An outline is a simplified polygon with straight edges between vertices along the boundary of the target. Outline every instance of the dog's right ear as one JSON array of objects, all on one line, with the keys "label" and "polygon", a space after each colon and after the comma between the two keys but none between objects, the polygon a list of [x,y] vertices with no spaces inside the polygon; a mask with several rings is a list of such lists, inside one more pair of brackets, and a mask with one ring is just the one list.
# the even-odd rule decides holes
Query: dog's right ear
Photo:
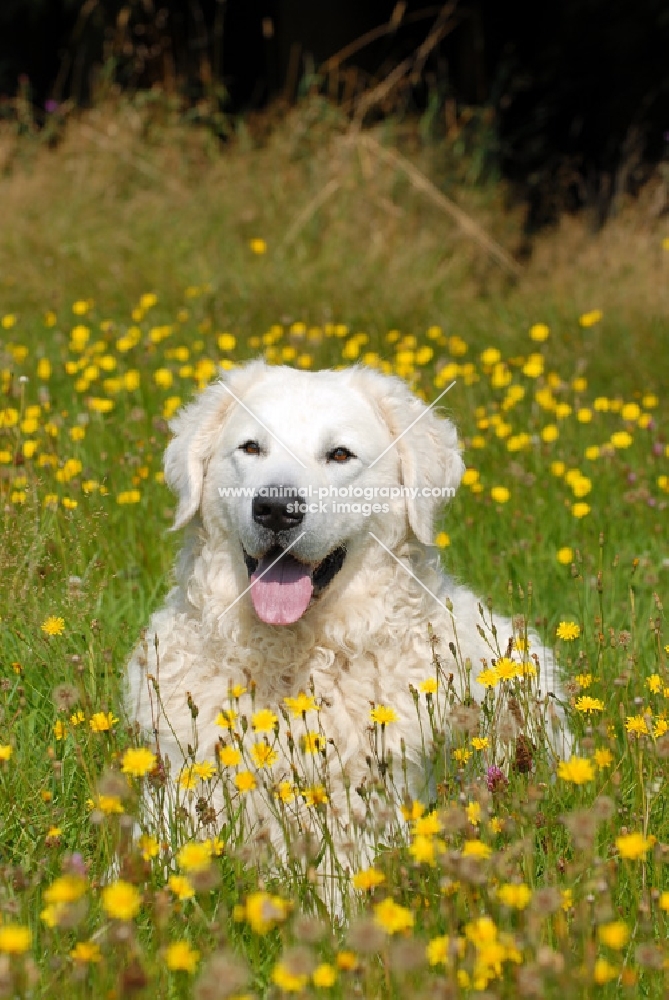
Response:
[{"label": "dog's right ear", "polygon": [[195,400],[180,410],[169,425],[174,436],[166,450],[164,458],[164,471],[166,483],[178,497],[178,505],[172,530],[178,530],[190,521],[199,509],[207,463],[212,455],[222,427],[230,411],[250,383],[259,377],[259,369],[266,367],[261,361],[226,372],[222,379],[204,389]]}]

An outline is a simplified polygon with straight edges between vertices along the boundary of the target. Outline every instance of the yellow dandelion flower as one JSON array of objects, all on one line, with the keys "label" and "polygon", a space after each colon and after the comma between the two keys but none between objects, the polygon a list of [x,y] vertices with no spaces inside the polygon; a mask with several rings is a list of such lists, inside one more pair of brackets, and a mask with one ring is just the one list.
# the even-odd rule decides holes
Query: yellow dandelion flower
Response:
[{"label": "yellow dandelion flower", "polygon": [[579,318],[579,324],[584,328],[588,328],[599,322],[603,317],[603,311],[596,309],[582,314]]},{"label": "yellow dandelion flower", "polygon": [[282,991],[288,993],[301,993],[306,986],[309,978],[306,972],[292,970],[288,962],[280,961],[273,968],[271,976],[272,982]]},{"label": "yellow dandelion flower", "polygon": [[628,716],[626,719],[626,731],[635,736],[641,736],[648,735],[650,731],[647,717],[641,713],[635,716]]},{"label": "yellow dandelion flower", "polygon": [[200,872],[208,870],[211,866],[212,852],[211,844],[208,842],[191,842],[184,845],[177,854],[177,862],[180,867],[189,874],[193,872]]},{"label": "yellow dandelion flower", "polygon": [[543,323],[537,323],[530,328],[529,335],[532,340],[536,342],[543,342],[549,337],[550,331],[548,326]]},{"label": "yellow dandelion flower", "polygon": [[99,733],[109,731],[120,720],[111,713],[98,712],[93,714],[89,721],[90,730],[95,733]]},{"label": "yellow dandelion flower", "polygon": [[261,238],[254,238],[249,241],[249,245],[251,252],[257,255],[264,255],[267,251],[267,244],[265,240]]},{"label": "yellow dandelion flower", "polygon": [[264,742],[256,742],[251,746],[250,754],[254,763],[257,768],[262,769],[270,767],[278,760],[279,755],[277,751]]},{"label": "yellow dandelion flower", "polygon": [[157,760],[156,755],[149,748],[131,748],[126,751],[122,759],[122,772],[131,776],[139,778],[143,777],[155,767]]},{"label": "yellow dandelion flower", "polygon": [[284,702],[293,718],[301,718],[306,712],[313,711],[317,711],[317,706],[314,697],[302,691],[295,697],[285,697]]},{"label": "yellow dandelion flower", "polygon": [[219,747],[217,751],[218,758],[221,764],[226,767],[233,767],[238,765],[241,760],[241,753],[237,748],[230,746]]},{"label": "yellow dandelion flower", "polygon": [[471,744],[474,749],[481,751],[489,748],[489,741],[488,737],[472,737]]},{"label": "yellow dandelion flower", "polygon": [[387,877],[376,868],[371,867],[360,871],[353,876],[352,882],[355,889],[361,891],[369,891],[384,883]]},{"label": "yellow dandelion flower", "polygon": [[234,709],[224,709],[215,717],[215,724],[223,728],[232,729],[239,714]]},{"label": "yellow dandelion flower", "polygon": [[627,944],[630,937],[630,931],[627,925],[622,921],[614,921],[601,925],[598,929],[598,936],[601,943],[615,950],[622,950]]},{"label": "yellow dandelion flower", "polygon": [[307,807],[312,808],[327,804],[329,800],[325,787],[322,785],[314,785],[307,788],[305,788],[302,794]]},{"label": "yellow dandelion flower", "polygon": [[133,919],[137,914],[141,906],[141,895],[137,887],[123,880],[118,881],[104,887],[101,894],[101,903],[106,914],[111,918],[128,921]]},{"label": "yellow dandelion flower", "polygon": [[612,966],[605,958],[600,957],[596,959],[593,971],[593,979],[597,985],[604,985],[619,975],[619,970]]},{"label": "yellow dandelion flower", "polygon": [[52,616],[48,616],[41,626],[41,630],[46,634],[51,636],[60,635],[65,631],[65,622],[62,617]]},{"label": "yellow dandelion flower", "polygon": [[273,731],[275,726],[278,722],[278,718],[274,712],[269,709],[261,709],[252,716],[251,724],[254,731],[260,733]]},{"label": "yellow dandelion flower", "polygon": [[236,774],[234,778],[234,783],[236,787],[241,794],[245,794],[256,789],[257,785],[256,779],[252,772],[245,770]]},{"label": "yellow dandelion flower", "polygon": [[441,531],[435,536],[434,543],[438,548],[445,548],[450,546],[450,536],[445,531]]},{"label": "yellow dandelion flower", "polygon": [[325,749],[326,741],[323,735],[317,732],[308,732],[301,738],[301,748],[304,753],[309,754],[315,754]]},{"label": "yellow dandelion flower", "polygon": [[500,901],[503,905],[513,909],[522,910],[526,908],[530,901],[532,894],[530,889],[525,883],[504,883],[498,890],[497,894]]},{"label": "yellow dandelion flower", "polygon": [[159,855],[160,851],[160,846],[158,841],[154,836],[145,833],[141,835],[138,841],[138,846],[142,854],[143,859],[148,862]]},{"label": "yellow dandelion flower", "polygon": [[370,716],[371,721],[382,726],[398,721],[399,716],[395,710],[391,707],[379,705],[370,710]]},{"label": "yellow dandelion flower", "polygon": [[485,860],[490,857],[493,849],[483,842],[477,839],[469,839],[464,842],[462,849],[462,858],[471,857]]},{"label": "yellow dandelion flower", "polygon": [[180,901],[185,901],[195,896],[195,890],[189,879],[184,875],[171,875],[168,880],[168,887]]},{"label": "yellow dandelion flower", "polygon": [[20,925],[9,923],[0,926],[0,952],[7,954],[23,954],[31,947],[32,941],[32,934],[30,928]]},{"label": "yellow dandelion flower", "polygon": [[613,754],[608,748],[600,748],[594,751],[593,759],[598,768],[602,770],[610,766],[613,761]]},{"label": "yellow dandelion flower", "polygon": [[271,895],[264,891],[260,891],[251,894],[247,897],[243,905],[235,908],[234,916],[236,920],[246,921],[257,935],[265,935],[277,925],[285,920],[290,910],[290,904],[276,895]]},{"label": "yellow dandelion flower", "polygon": [[589,696],[580,696],[575,703],[575,709],[579,712],[586,714],[590,714],[594,712],[604,711],[604,704],[600,699],[596,699]]},{"label": "yellow dandelion flower", "polygon": [[644,858],[647,852],[653,846],[654,840],[646,837],[640,832],[633,832],[633,833],[622,835],[616,839],[615,844],[621,857],[627,860],[638,860]]},{"label": "yellow dandelion flower", "polygon": [[415,918],[411,910],[396,903],[389,897],[374,906],[374,922],[390,935],[393,935],[399,932],[409,930],[414,926]]},{"label": "yellow dandelion flower", "polygon": [[564,565],[568,565],[572,563],[574,555],[573,550],[571,547],[566,546],[559,549],[557,553],[557,559],[560,564]]},{"label": "yellow dandelion flower", "polygon": [[592,761],[585,758],[573,757],[566,761],[560,761],[557,772],[558,776],[564,780],[577,785],[584,784],[594,779],[595,774]]},{"label": "yellow dandelion flower", "polygon": [[492,500],[499,504],[503,504],[509,501],[511,495],[509,489],[503,486],[496,486],[491,489],[490,493]]},{"label": "yellow dandelion flower", "polygon": [[102,957],[101,951],[99,946],[96,942],[90,941],[78,942],[70,952],[70,957],[77,963],[81,965],[97,963],[101,961]]},{"label": "yellow dandelion flower", "polygon": [[328,963],[322,963],[317,966],[312,975],[312,981],[317,988],[330,988],[336,982],[337,972],[335,968]]},{"label": "yellow dandelion flower", "polygon": [[571,621],[561,621],[556,631],[556,636],[564,641],[572,641],[579,637],[581,632],[580,626],[576,623]]}]

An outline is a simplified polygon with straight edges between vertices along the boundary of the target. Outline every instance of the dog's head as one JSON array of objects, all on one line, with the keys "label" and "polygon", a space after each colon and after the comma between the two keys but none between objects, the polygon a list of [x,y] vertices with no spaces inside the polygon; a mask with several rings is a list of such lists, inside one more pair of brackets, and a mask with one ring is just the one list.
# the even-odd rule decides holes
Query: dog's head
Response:
[{"label": "dog's head", "polygon": [[258,616],[273,625],[294,622],[306,612],[313,597],[329,586],[351,552],[379,542],[392,550],[411,530],[422,543],[431,544],[435,513],[459,482],[464,468],[453,423],[439,418],[399,380],[362,367],[335,371],[306,372],[255,362],[227,373],[178,414],[170,426],[175,434],[165,453],[165,479],[180,499],[174,526],[179,529],[199,512],[206,532],[220,531],[245,562],[253,584],[251,595]]}]

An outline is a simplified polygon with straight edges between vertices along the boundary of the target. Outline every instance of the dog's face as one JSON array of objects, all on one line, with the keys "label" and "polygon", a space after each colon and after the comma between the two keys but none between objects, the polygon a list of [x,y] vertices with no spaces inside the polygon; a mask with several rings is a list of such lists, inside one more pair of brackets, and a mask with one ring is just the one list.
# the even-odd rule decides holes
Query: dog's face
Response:
[{"label": "dog's face", "polygon": [[[314,597],[332,585],[349,555],[379,541],[392,550],[412,529],[421,541],[431,542],[433,514],[443,501],[436,491],[457,486],[463,469],[453,425],[438,418],[399,381],[362,369],[309,373],[255,363],[229,373],[225,382],[211,386],[176,418],[173,427],[176,434],[166,453],[166,479],[181,497],[175,526],[180,527],[199,510],[205,530],[219,529],[245,564],[252,582],[251,597],[258,617],[271,624],[290,624],[306,613]],[[400,487],[408,487],[416,496],[400,496]]]}]

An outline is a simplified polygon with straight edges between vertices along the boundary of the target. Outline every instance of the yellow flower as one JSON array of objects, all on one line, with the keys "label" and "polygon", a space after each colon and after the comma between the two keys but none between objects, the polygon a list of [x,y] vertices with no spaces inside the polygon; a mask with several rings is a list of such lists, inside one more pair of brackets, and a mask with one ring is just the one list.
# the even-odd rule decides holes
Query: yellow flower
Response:
[{"label": "yellow flower", "polygon": [[139,503],[141,499],[141,492],[137,489],[132,489],[130,490],[121,492],[117,496],[117,503],[122,505]]},{"label": "yellow flower", "polygon": [[216,715],[215,724],[223,728],[233,729],[238,715],[236,711],[232,709],[224,709]]},{"label": "yellow flower", "polygon": [[98,733],[108,731],[119,721],[111,712],[98,712],[93,715],[89,721],[90,728],[94,733]]},{"label": "yellow flower", "polygon": [[183,940],[182,941],[174,942],[168,946],[165,952],[165,960],[167,967],[170,971],[184,971],[190,973],[194,973],[197,967],[200,955],[198,950],[192,948],[187,941]]},{"label": "yellow flower", "polygon": [[254,238],[249,241],[249,246],[252,252],[257,255],[264,255],[267,251],[267,244],[265,240],[261,238]]},{"label": "yellow flower", "polygon": [[613,754],[608,748],[600,748],[594,751],[594,759],[595,763],[600,770],[610,766],[613,760]]},{"label": "yellow flower", "polygon": [[327,963],[322,963],[317,966],[312,975],[312,980],[315,986],[319,988],[329,988],[335,983],[337,976],[337,971],[333,966]]},{"label": "yellow flower", "polygon": [[475,680],[485,688],[494,687],[500,682],[500,677],[497,671],[493,668],[487,668],[480,673]]},{"label": "yellow flower", "polygon": [[491,497],[497,504],[505,504],[510,498],[510,493],[509,489],[503,486],[495,486],[490,490]]},{"label": "yellow flower", "polygon": [[57,878],[44,892],[44,898],[47,903],[52,904],[69,904],[78,900],[86,893],[87,887],[86,879],[81,876],[75,875],[64,875]]},{"label": "yellow flower", "polygon": [[627,732],[637,736],[648,735],[649,731],[648,721],[645,715],[640,714],[635,716],[628,716],[626,719],[626,730]]},{"label": "yellow flower", "polygon": [[605,945],[615,950],[622,950],[627,944],[630,937],[630,933],[629,929],[625,923],[621,921],[614,921],[600,926],[598,930],[598,936],[600,941]]},{"label": "yellow flower", "polygon": [[106,815],[115,814],[122,814],[124,810],[119,796],[99,794],[95,801],[89,800],[90,808],[97,808]]},{"label": "yellow flower", "polygon": [[183,875],[171,875],[168,880],[168,887],[180,901],[184,901],[193,898],[195,894],[194,888],[189,879]]},{"label": "yellow flower", "polygon": [[0,744],[0,761],[8,761],[12,755],[13,749],[11,745],[4,745]]},{"label": "yellow flower", "polygon": [[429,678],[419,684],[419,689],[421,693],[432,695],[436,693],[438,689],[438,681],[434,678]]},{"label": "yellow flower", "polygon": [[591,713],[594,711],[603,711],[604,707],[604,703],[600,699],[596,699],[589,696],[582,696],[576,700],[575,706],[576,710],[582,713],[587,714]]},{"label": "yellow flower", "polygon": [[139,778],[143,777],[155,767],[157,760],[156,755],[148,748],[131,749],[126,750],[122,760],[122,772],[131,776]]},{"label": "yellow flower", "polygon": [[337,967],[343,971],[352,971],[356,969],[358,965],[358,960],[354,952],[347,950],[342,950],[337,953],[336,958]]},{"label": "yellow flower", "polygon": [[243,794],[247,793],[256,789],[257,785],[256,779],[252,772],[246,770],[235,774],[234,783],[239,792]]},{"label": "yellow flower", "polygon": [[604,985],[619,975],[618,970],[611,965],[606,959],[599,957],[595,962],[593,973],[593,979],[597,985]]},{"label": "yellow flower", "polygon": [[486,859],[490,857],[492,853],[492,849],[488,845],[477,839],[469,839],[464,842],[462,849],[462,858],[471,857],[482,859]]},{"label": "yellow flower", "polygon": [[191,842],[184,845],[177,854],[177,862],[181,868],[188,873],[195,872],[200,872],[208,870],[211,864],[212,852],[211,842]]},{"label": "yellow flower", "polygon": [[9,923],[9,924],[0,925],[0,952],[10,954],[21,954],[27,951],[30,947],[32,943],[32,934],[29,928],[19,925]]},{"label": "yellow flower", "polygon": [[261,709],[253,715],[251,722],[255,732],[272,732],[278,721],[278,718],[274,712],[269,709]]},{"label": "yellow flower", "polygon": [[313,754],[320,752],[324,749],[326,742],[324,736],[316,732],[308,732],[301,738],[301,748],[304,753]]},{"label": "yellow flower", "polygon": [[498,897],[501,903],[506,906],[513,909],[522,910],[526,908],[531,898],[532,894],[530,889],[525,883],[508,883],[501,885],[498,891]]},{"label": "yellow flower", "polygon": [[536,323],[530,329],[529,334],[531,339],[536,342],[543,342],[548,338],[550,331],[548,326],[543,323]]},{"label": "yellow flower", "polygon": [[442,936],[431,939],[426,946],[426,957],[430,966],[434,966],[447,963],[449,958],[449,948],[450,940],[448,936]]},{"label": "yellow flower", "polygon": [[481,815],[481,806],[479,802],[470,802],[465,809],[468,821],[474,826],[478,826]]},{"label": "yellow flower", "polygon": [[374,906],[374,919],[375,923],[388,933],[392,935],[401,931],[410,930],[413,926],[415,921],[414,914],[408,909],[396,903],[389,897]]},{"label": "yellow flower", "polygon": [[540,435],[543,441],[549,443],[555,441],[559,436],[559,428],[554,424],[549,424],[543,428]]},{"label": "yellow flower", "polygon": [[573,757],[566,761],[559,762],[557,773],[559,777],[569,782],[579,785],[583,784],[594,779],[595,775],[592,763],[589,759]]},{"label": "yellow flower", "polygon": [[84,942],[78,942],[70,952],[70,957],[76,962],[80,964],[88,964],[100,962],[102,957],[99,945],[91,940]]},{"label": "yellow flower", "polygon": [[251,894],[247,897],[244,904],[235,908],[234,916],[236,920],[245,920],[251,927],[254,932],[261,935],[265,935],[279,923],[285,921],[290,909],[290,905],[278,896],[262,891]]},{"label": "yellow flower", "polygon": [[444,531],[442,531],[437,534],[435,538],[434,543],[438,548],[447,548],[450,544],[450,536]]},{"label": "yellow flower", "polygon": [[302,792],[306,805],[311,808],[327,804],[329,800],[327,794],[326,789],[321,785],[315,785],[307,788]]},{"label": "yellow flower", "polygon": [[52,636],[57,635],[61,635],[65,629],[65,622],[62,617],[50,616],[49,615],[41,625],[41,630],[47,634]]},{"label": "yellow flower", "polygon": [[355,889],[361,891],[368,891],[373,889],[384,882],[386,878],[384,874],[373,867],[357,872],[353,877],[352,882]]},{"label": "yellow flower", "polygon": [[466,763],[470,759],[472,755],[471,751],[465,748],[455,748],[453,751],[453,756],[456,761],[460,763]]},{"label": "yellow flower", "polygon": [[114,919],[125,920],[132,920],[137,914],[141,906],[141,895],[137,887],[123,880],[120,880],[103,888],[101,896],[102,907],[107,915]]},{"label": "yellow flower", "polygon": [[288,963],[281,961],[274,966],[271,976],[272,981],[284,992],[292,992],[299,993],[303,991],[308,981],[308,977],[307,973],[291,969]]},{"label": "yellow flower", "polygon": [[487,348],[481,353],[480,359],[482,364],[492,366],[498,363],[501,359],[501,352],[496,348]]},{"label": "yellow flower", "polygon": [[67,729],[65,725],[61,720],[57,720],[53,727],[55,739],[59,741],[65,738],[67,734]]},{"label": "yellow flower", "polygon": [[559,549],[557,553],[557,560],[563,565],[568,565],[572,563],[574,554],[571,547],[566,546]]},{"label": "yellow flower", "polygon": [[277,761],[279,756],[277,751],[264,742],[256,742],[251,746],[250,754],[256,767],[260,769],[271,767]]},{"label": "yellow flower", "polygon": [[611,435],[610,441],[614,448],[619,449],[624,449],[630,447],[633,442],[633,437],[626,431],[618,431]]},{"label": "yellow flower", "polygon": [[204,761],[200,762],[197,762],[192,765],[192,775],[202,781],[209,781],[216,773],[216,768],[214,764],[208,761]]},{"label": "yellow flower", "polygon": [[398,713],[391,707],[379,705],[370,710],[370,716],[371,721],[382,726],[398,721]]},{"label": "yellow flower", "polygon": [[224,746],[217,750],[218,759],[222,765],[228,767],[237,766],[241,760],[241,753],[237,748],[230,746]]},{"label": "yellow flower", "polygon": [[591,327],[600,321],[603,316],[603,312],[598,309],[584,313],[580,316],[579,321],[580,325],[585,328]]},{"label": "yellow flower", "polygon": [[156,838],[149,834],[142,834],[139,839],[138,844],[140,850],[142,854],[143,859],[148,862],[153,858],[158,856],[160,852],[160,846]]},{"label": "yellow flower", "polygon": [[571,641],[579,637],[581,633],[580,627],[577,623],[569,621],[561,621],[556,631],[557,637],[565,641]]},{"label": "yellow flower", "polygon": [[295,697],[284,697],[284,703],[289,710],[293,718],[299,718],[309,711],[316,711],[317,707],[313,696],[309,695],[302,691]]},{"label": "yellow flower", "polygon": [[633,832],[633,833],[622,835],[616,839],[615,844],[622,858],[629,860],[637,860],[644,858],[649,849],[652,847],[653,841],[639,832]]},{"label": "yellow flower", "polygon": [[473,737],[471,741],[473,748],[480,751],[483,750],[488,749],[489,745],[489,739],[486,737]]}]

